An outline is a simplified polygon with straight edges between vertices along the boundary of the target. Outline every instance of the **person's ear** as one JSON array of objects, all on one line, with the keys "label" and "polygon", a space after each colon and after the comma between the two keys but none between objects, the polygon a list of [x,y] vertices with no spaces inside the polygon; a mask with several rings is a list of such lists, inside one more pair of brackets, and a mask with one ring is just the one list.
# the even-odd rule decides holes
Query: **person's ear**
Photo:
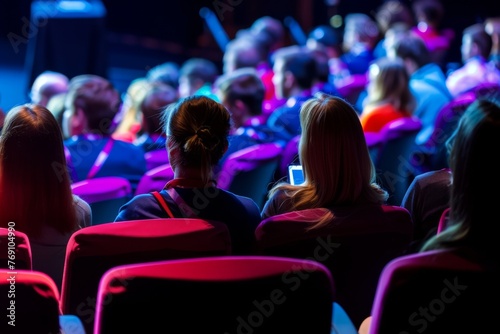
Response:
[{"label": "person's ear", "polygon": [[84,112],[81,108],[77,108],[70,119],[70,126],[72,134],[73,135],[78,135],[84,133],[87,128],[87,118]]},{"label": "person's ear", "polygon": [[288,89],[290,89],[294,87],[296,81],[294,76],[291,71],[286,71],[284,74],[285,79],[284,82],[284,86]]},{"label": "person's ear", "polygon": [[239,110],[246,110],[247,108],[245,104],[245,103],[244,102],[238,99],[234,101],[233,105]]}]

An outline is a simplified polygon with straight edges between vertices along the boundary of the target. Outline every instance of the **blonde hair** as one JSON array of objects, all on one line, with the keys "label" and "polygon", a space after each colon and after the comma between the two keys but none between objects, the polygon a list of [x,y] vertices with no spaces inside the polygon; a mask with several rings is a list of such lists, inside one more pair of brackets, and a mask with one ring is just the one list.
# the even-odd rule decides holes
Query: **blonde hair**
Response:
[{"label": "blonde hair", "polygon": [[[300,119],[302,131],[299,147],[299,157],[304,173],[304,183],[300,185],[292,185],[285,183],[278,184],[270,190],[270,196],[281,189],[285,192],[291,202],[291,211],[313,208],[354,205],[366,203],[382,204],[387,200],[388,194],[375,183],[376,172],[368,150],[364,134],[358,115],[352,106],[341,98],[320,93],[304,103],[300,112]],[[315,227],[322,226],[334,217],[329,210]]]},{"label": "blonde hair", "polygon": [[405,110],[410,116],[415,108],[416,102],[414,97],[410,90],[409,83],[410,78],[408,73],[401,58],[392,58],[382,57],[370,66],[370,80],[366,106],[378,105],[385,102],[392,104],[398,110]]}]

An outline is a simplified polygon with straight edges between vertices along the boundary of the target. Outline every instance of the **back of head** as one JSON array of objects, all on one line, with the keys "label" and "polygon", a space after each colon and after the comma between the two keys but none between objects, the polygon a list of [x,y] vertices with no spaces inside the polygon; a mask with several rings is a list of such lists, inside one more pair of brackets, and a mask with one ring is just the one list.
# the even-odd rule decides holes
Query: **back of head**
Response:
[{"label": "back of head", "polygon": [[[451,208],[449,222],[447,228],[426,244],[425,249],[442,248],[448,248],[456,246],[465,246],[477,250],[490,250],[497,247],[497,235],[491,232],[496,228],[492,226],[497,213],[496,207],[500,199],[496,192],[491,190],[500,188],[500,177],[494,166],[498,165],[497,146],[500,141],[500,100],[498,95],[494,97],[479,98],[468,107],[459,122],[458,126],[449,142],[451,146],[450,157],[450,166],[453,176],[453,181],[451,187]],[[485,167],[493,172],[485,172]]]},{"label": "back of head", "polygon": [[500,100],[498,99],[482,98],[472,103],[466,110],[459,122],[458,127],[453,137],[453,143],[450,153],[450,167],[453,173],[452,196],[452,204],[454,216],[459,212],[475,220],[480,217],[485,218],[490,217],[488,211],[493,209],[500,198],[493,193],[486,195],[488,189],[496,189],[495,185],[500,187],[500,177],[495,173],[484,173],[485,166],[492,168],[497,164],[496,147],[491,146],[500,143]]},{"label": "back of head", "polygon": [[444,14],[444,8],[442,3],[438,0],[418,0],[412,3],[412,9],[419,24],[425,22],[425,23],[435,28],[439,28],[439,26],[443,18]]},{"label": "back of head", "polygon": [[379,27],[382,34],[383,34],[392,26],[397,23],[403,23],[411,27],[414,26],[414,19],[412,10],[401,0],[387,0],[380,5],[376,11],[375,15],[375,19]]},{"label": "back of head", "polygon": [[[74,230],[76,222],[73,209],[70,182],[66,167],[66,160],[64,152],[62,136],[59,125],[50,111],[43,106],[28,104],[12,108],[7,114],[0,141],[0,226],[9,221],[14,221],[17,229],[33,236],[39,233],[43,225],[51,225],[61,232],[68,232]],[[32,222],[36,218],[37,222]]]},{"label": "back of head", "polygon": [[177,88],[178,86],[178,82],[180,74],[180,68],[176,63],[172,62],[166,62],[156,66],[147,71],[146,77],[149,82],[160,82],[168,85],[172,87]]},{"label": "back of head", "polygon": [[216,65],[210,60],[203,58],[190,58],[181,65],[179,76],[179,93],[180,97],[186,97],[193,94],[204,85],[212,85],[218,76],[219,75],[219,71]]},{"label": "back of head", "polygon": [[32,103],[41,105],[46,106],[51,97],[57,94],[62,93],[67,91],[68,89],[69,80],[67,76],[62,73],[58,72],[50,71],[45,71],[37,76],[32,85],[30,94],[30,98]]},{"label": "back of head", "polygon": [[70,81],[69,90],[67,95],[65,104],[67,110],[70,110],[73,115],[79,111],[83,112],[87,121],[87,127],[86,132],[91,132],[97,134],[110,134],[113,130],[112,126],[114,117],[119,110],[121,103],[121,98],[119,93],[115,88],[110,81],[97,75],[86,75],[75,76]]},{"label": "back of head", "polygon": [[470,57],[478,55],[484,58],[484,59],[488,59],[492,46],[492,39],[490,35],[486,31],[483,24],[479,23],[469,26],[463,30],[463,39],[462,43],[467,42],[471,47],[476,44],[477,48],[475,52],[465,56],[465,60]]},{"label": "back of head", "polygon": [[294,77],[300,89],[310,89],[317,76],[316,72],[317,68],[316,60],[310,52],[299,47],[293,46],[277,49],[273,56],[273,62],[275,67],[277,63],[280,63],[282,72],[290,72]]},{"label": "back of head", "polygon": [[326,25],[319,25],[310,32],[308,36],[308,41],[313,40],[320,44],[321,44],[327,47],[340,47],[341,43],[341,37],[333,27]]},{"label": "back of head", "polygon": [[180,72],[180,77],[185,77],[189,80],[200,80],[205,83],[213,83],[219,75],[219,72],[215,64],[211,61],[207,59],[201,58],[190,58],[181,65]]},{"label": "back of head", "polygon": [[247,67],[245,68],[238,69],[223,75],[217,79],[214,86],[217,91],[221,101],[225,104],[227,103],[231,104],[238,100],[242,101],[245,104],[252,115],[260,115],[262,112],[262,105],[264,100],[265,88],[263,83],[257,72],[254,68]]},{"label": "back of head", "polygon": [[253,33],[258,34],[263,32],[270,37],[270,51],[271,51],[280,47],[284,44],[285,33],[285,29],[283,25],[279,20],[269,16],[264,16],[255,20],[250,28]]},{"label": "back of head", "polygon": [[431,62],[431,56],[430,52],[422,38],[412,33],[407,33],[404,38],[400,38],[396,41],[392,47],[396,56],[401,58],[404,60],[408,59],[414,62],[419,68]]},{"label": "back of head", "polygon": [[415,99],[409,88],[409,75],[401,58],[392,58],[385,57],[377,59],[370,67],[369,74],[367,104],[377,104],[381,102],[389,102],[398,110],[403,110],[412,113],[415,105]]},{"label": "back of head", "polygon": [[[212,176],[212,168],[218,163],[228,146],[228,138],[230,127],[230,114],[224,106],[210,98],[203,96],[192,96],[180,100],[167,108],[164,114],[165,133],[167,135],[170,163],[174,170],[177,168],[186,169],[192,168],[201,170],[203,181],[208,182]],[[173,150],[176,150],[176,154],[171,154]]]},{"label": "back of head", "polygon": [[256,68],[261,64],[267,62],[268,58],[268,49],[263,39],[259,38],[259,36],[254,34],[246,34],[229,42],[224,53],[223,60],[223,72],[227,73],[239,68],[250,67]]},{"label": "back of head", "polygon": [[362,127],[357,113],[351,105],[341,98],[321,93],[303,104],[300,113],[302,132],[299,148],[300,161],[303,167],[306,183],[315,187],[319,206],[340,205],[352,205],[358,203],[383,203],[385,193],[376,191],[371,186],[375,178],[375,171],[370,157]]},{"label": "back of head", "polygon": [[144,131],[150,134],[162,134],[163,132],[161,125],[162,114],[166,106],[177,101],[178,97],[177,90],[171,86],[161,83],[157,83],[152,85],[145,95],[141,103],[139,108],[142,114],[142,126]]},{"label": "back of head", "polygon": [[352,13],[345,16],[344,38],[343,41],[345,50],[350,50],[355,44],[359,42],[364,43],[373,48],[379,37],[380,32],[378,27],[375,21],[369,16],[363,13]]}]

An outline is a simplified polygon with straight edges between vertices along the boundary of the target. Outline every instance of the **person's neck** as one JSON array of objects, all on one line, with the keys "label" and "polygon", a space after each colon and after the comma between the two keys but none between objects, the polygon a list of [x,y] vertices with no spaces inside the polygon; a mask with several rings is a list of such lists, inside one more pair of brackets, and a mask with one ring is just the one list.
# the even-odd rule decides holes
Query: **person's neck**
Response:
[{"label": "person's neck", "polygon": [[[174,179],[179,179],[177,180],[185,181],[184,183],[189,184],[193,183],[199,184],[203,183],[202,173],[200,169],[192,168],[174,168]],[[208,180],[213,179],[213,178],[212,174],[207,178]]]}]

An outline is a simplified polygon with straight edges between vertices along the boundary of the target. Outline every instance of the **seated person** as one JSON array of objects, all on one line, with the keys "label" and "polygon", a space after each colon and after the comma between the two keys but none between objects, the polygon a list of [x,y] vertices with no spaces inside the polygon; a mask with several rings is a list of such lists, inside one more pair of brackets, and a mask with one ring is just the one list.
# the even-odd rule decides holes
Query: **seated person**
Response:
[{"label": "seated person", "polygon": [[0,139],[0,227],[8,228],[8,222],[15,222],[15,230],[23,232],[28,236],[31,248],[33,269],[49,275],[60,290],[62,282],[64,262],[67,243],[73,232],[91,225],[92,216],[89,204],[72,193],[63,146],[63,140],[59,125],[51,112],[43,106],[27,104],[12,108],[7,114]]},{"label": "seated person", "polygon": [[217,99],[216,95],[212,93],[212,86],[219,74],[219,70],[213,62],[207,59],[201,58],[190,58],[182,64],[179,74],[179,82],[178,89],[179,97],[182,98],[194,95],[204,95],[216,100]]},{"label": "seated person", "polygon": [[278,50],[274,53],[273,64],[273,82],[275,89],[275,94],[278,99],[286,99],[286,103],[273,111],[267,119],[267,125],[290,139],[301,133],[299,114],[302,103],[311,97],[313,84],[316,77],[317,63],[313,56],[308,52],[300,47],[290,46]]},{"label": "seated person", "polygon": [[340,58],[346,65],[350,74],[351,75],[360,74],[364,74],[367,72],[370,65],[375,58],[374,49],[379,39],[379,30],[375,21],[369,16],[363,13],[352,13],[345,16],[345,26],[343,36],[343,53]]},{"label": "seated person", "polygon": [[170,163],[174,172],[174,179],[168,182],[163,189],[159,192],[160,198],[151,193],[138,195],[121,207],[115,221],[176,217],[195,217],[220,221],[227,225],[231,237],[234,254],[250,254],[254,251],[255,243],[254,230],[260,222],[259,208],[254,201],[246,197],[240,196],[218,188],[216,184],[214,169],[228,147],[228,137],[230,129],[230,114],[223,105],[205,96],[192,96],[180,100],[165,111],[164,116],[165,132],[167,136],[167,146]]},{"label": "seated person", "polygon": [[263,102],[265,89],[262,81],[254,68],[241,68],[223,75],[215,82],[215,90],[218,95],[221,102],[229,111],[231,115],[232,125],[232,130],[229,137],[229,145],[228,149],[221,159],[219,165],[221,167],[226,158],[231,154],[237,151],[250,146],[263,143],[278,142],[284,146],[288,139],[279,132],[276,132],[261,120]]},{"label": "seated person", "polygon": [[129,180],[134,193],[140,179],[146,171],[146,162],[143,149],[133,144],[112,138],[113,128],[113,120],[120,107],[120,95],[111,83],[105,78],[95,75],[80,75],[72,79],[65,103],[66,107],[63,117],[63,130],[67,138],[64,142],[68,152],[68,162],[73,182],[79,181],[96,177],[109,176],[123,177]]},{"label": "seated person", "polygon": [[[378,207],[386,202],[389,194],[375,182],[375,172],[358,115],[351,105],[341,98],[319,93],[305,103],[300,110],[300,121],[303,130],[299,144],[299,159],[303,167],[304,183],[297,185],[291,185],[287,183],[278,183],[269,191],[269,198],[261,213],[262,219],[287,212],[313,208],[341,208],[355,211],[362,207]],[[334,217],[330,211],[321,221],[325,223]]]},{"label": "seated person", "polygon": [[485,82],[500,83],[500,71],[495,67],[493,63],[488,62],[492,46],[492,37],[486,32],[483,24],[478,23],[468,27],[463,31],[462,40],[461,53],[463,66],[448,74],[446,84],[451,94],[455,97],[474,88],[480,84]]},{"label": "seated person", "polygon": [[113,119],[113,123],[115,124],[112,136],[115,139],[132,143],[137,138],[137,134],[140,130],[141,126],[140,121],[140,116],[139,106],[145,95],[151,87],[151,83],[146,77],[139,77],[131,81],[128,86],[125,93],[123,95],[123,100],[120,109]]},{"label": "seated person", "polygon": [[146,78],[148,82],[155,83],[159,82],[170,86],[176,89],[178,88],[180,72],[180,66],[173,62],[166,62],[155,66],[148,70],[146,74]]},{"label": "seated person", "polygon": [[145,152],[161,149],[166,149],[165,147],[166,139],[161,124],[162,115],[165,108],[172,103],[176,102],[178,98],[178,94],[176,89],[168,85],[160,83],[150,85],[152,86],[148,91],[139,105],[140,117],[142,126],[138,134],[138,138],[134,141],[134,144],[143,148]]},{"label": "seated person", "polygon": [[50,71],[44,71],[36,77],[31,87],[31,90],[29,94],[31,103],[37,104],[42,106],[46,106],[51,98],[55,95],[62,93],[67,92],[69,83],[68,77],[62,73],[58,72]]},{"label": "seated person", "polygon": [[385,125],[394,120],[405,117],[410,117],[413,113],[416,102],[409,85],[409,75],[405,67],[402,59],[398,58],[393,59],[386,57],[376,59],[376,62],[370,66],[369,77],[369,81],[367,91],[367,95],[360,118],[364,132],[380,132]]},{"label": "seated person", "polygon": [[412,243],[409,248],[409,253],[418,252],[426,240],[437,233],[437,228],[442,214],[445,209],[449,207],[450,190],[452,178],[449,167],[444,169],[436,170],[423,173],[416,176],[408,188],[402,200],[401,206],[407,209],[411,215],[414,228],[413,239]]}]

